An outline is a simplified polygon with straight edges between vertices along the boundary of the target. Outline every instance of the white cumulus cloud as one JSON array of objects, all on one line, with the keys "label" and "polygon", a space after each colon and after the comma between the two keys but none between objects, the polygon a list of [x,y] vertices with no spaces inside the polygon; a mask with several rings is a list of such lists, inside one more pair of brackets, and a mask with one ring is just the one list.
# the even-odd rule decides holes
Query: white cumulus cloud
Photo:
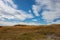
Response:
[{"label": "white cumulus cloud", "polygon": [[[51,23],[49,22],[53,23],[53,20],[57,18],[60,18],[60,0],[35,0],[36,4],[35,5],[34,4],[32,8],[33,12],[37,15],[35,16],[39,16],[39,11],[40,13],[41,9],[45,11],[42,12],[42,19],[44,19],[47,23]],[[45,7],[42,6],[46,5],[45,6]],[[56,23],[58,23],[57,20]],[[54,21],[54,23],[55,23],[55,22]]]},{"label": "white cumulus cloud", "polygon": [[[17,6],[18,5],[14,4],[13,0],[0,0],[0,19],[1,20],[1,19],[4,20],[4,18],[11,20],[9,19],[15,19],[15,18],[20,20],[23,21],[27,18],[33,18],[32,14],[30,14],[22,10],[17,10]],[[0,21],[0,23],[0,24],[3,23],[1,24],[8,23],[10,22],[6,21],[8,22],[4,22],[4,23]]]},{"label": "white cumulus cloud", "polygon": [[[10,14],[15,16],[16,14],[18,16],[22,19],[26,17],[27,19],[28,15],[31,15],[28,17],[32,17],[32,15],[30,14],[26,14],[28,13],[22,10],[18,10],[14,8],[17,8],[17,5],[14,4],[13,0],[0,0],[0,16],[1,14],[4,15],[4,14],[8,17],[7,13],[8,14]],[[10,5],[8,4],[9,2],[10,4]],[[10,6],[11,4],[13,6]],[[12,7],[13,7],[13,8],[12,9]],[[18,17],[17,16],[17,18],[18,18]]]}]

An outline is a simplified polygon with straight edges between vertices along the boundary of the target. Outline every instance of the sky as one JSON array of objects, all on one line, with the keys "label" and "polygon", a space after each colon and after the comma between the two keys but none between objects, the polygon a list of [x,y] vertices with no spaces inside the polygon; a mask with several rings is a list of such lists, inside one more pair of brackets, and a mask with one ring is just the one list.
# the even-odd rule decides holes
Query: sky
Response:
[{"label": "sky", "polygon": [[60,24],[60,0],[0,0],[0,25],[4,26],[8,25],[12,26],[11,25],[21,24],[28,25],[41,25],[54,24]]}]

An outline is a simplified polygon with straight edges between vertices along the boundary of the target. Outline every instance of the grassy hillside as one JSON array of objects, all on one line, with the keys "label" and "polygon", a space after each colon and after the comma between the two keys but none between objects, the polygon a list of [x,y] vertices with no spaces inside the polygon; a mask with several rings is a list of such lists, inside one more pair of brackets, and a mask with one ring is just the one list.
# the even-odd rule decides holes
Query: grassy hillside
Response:
[{"label": "grassy hillside", "polygon": [[34,26],[22,25],[9,26],[0,26],[0,40],[60,40],[60,24],[55,24],[51,25],[47,25],[43,26],[44,25],[38,26]]}]

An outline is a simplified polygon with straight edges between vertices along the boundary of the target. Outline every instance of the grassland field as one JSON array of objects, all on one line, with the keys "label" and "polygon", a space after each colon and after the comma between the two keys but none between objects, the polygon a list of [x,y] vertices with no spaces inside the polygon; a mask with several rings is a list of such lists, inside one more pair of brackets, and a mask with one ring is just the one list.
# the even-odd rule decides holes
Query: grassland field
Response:
[{"label": "grassland field", "polygon": [[50,25],[45,25],[35,26],[31,25],[33,26],[25,25],[21,25],[9,26],[0,26],[0,40],[60,40],[60,24],[54,24]]}]

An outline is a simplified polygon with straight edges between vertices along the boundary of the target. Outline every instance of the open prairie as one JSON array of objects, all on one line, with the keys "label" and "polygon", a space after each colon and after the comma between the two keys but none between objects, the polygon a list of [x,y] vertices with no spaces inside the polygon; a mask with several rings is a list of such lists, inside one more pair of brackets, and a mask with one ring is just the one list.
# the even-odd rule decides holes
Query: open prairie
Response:
[{"label": "open prairie", "polygon": [[45,25],[35,26],[31,25],[33,26],[24,25],[20,25],[10,26],[0,26],[0,40],[60,40],[60,24],[54,24],[50,25]]}]

